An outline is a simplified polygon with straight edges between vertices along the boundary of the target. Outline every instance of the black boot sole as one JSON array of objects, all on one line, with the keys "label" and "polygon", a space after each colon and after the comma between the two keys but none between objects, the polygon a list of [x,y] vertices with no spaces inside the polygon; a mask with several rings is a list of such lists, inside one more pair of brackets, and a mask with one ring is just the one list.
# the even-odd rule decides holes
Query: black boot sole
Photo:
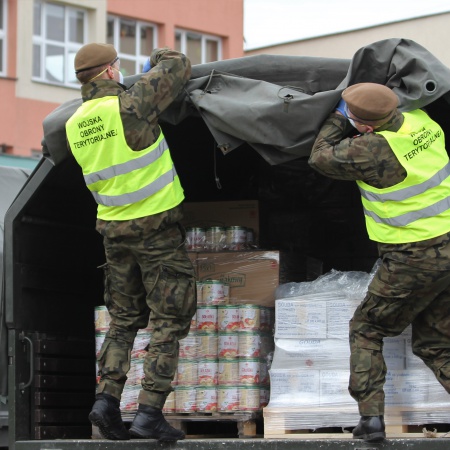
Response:
[{"label": "black boot sole", "polygon": [[129,431],[131,438],[136,439],[155,439],[161,442],[174,442],[180,440],[184,440],[185,436],[183,435],[179,437],[175,437],[168,435],[163,434],[165,433],[159,434],[152,434],[148,432],[148,430],[141,429],[137,429],[132,427]]},{"label": "black boot sole", "polygon": [[99,428],[100,433],[105,439],[112,440],[130,440],[129,434],[125,431],[119,433],[115,432],[110,423],[107,423],[101,415],[94,411],[89,414],[89,419],[91,423]]},{"label": "black boot sole", "polygon": [[384,432],[376,432],[374,433],[366,434],[357,436],[353,435],[353,438],[363,440],[366,442],[371,443],[375,443],[382,442],[386,437],[386,433]]}]

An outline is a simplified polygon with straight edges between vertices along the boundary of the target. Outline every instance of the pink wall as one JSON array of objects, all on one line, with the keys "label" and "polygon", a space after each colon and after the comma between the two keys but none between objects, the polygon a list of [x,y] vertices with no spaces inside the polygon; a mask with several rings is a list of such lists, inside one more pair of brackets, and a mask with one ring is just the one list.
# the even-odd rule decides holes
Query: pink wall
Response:
[{"label": "pink wall", "polygon": [[[178,27],[203,33],[218,36],[223,39],[223,59],[243,57],[243,0],[108,0],[108,12],[130,18],[157,23],[160,27],[159,45],[173,47],[174,41],[174,29]],[[0,144],[13,145],[13,154],[30,157],[32,149],[40,149],[43,132],[42,127],[43,119],[60,104],[55,98],[55,102],[44,102],[20,98],[16,98],[15,91],[16,87],[17,43],[17,0],[10,0],[8,4],[8,73],[6,78],[0,78],[0,96],[2,100],[0,110]],[[40,89],[38,84],[35,89]]]},{"label": "pink wall", "polygon": [[108,0],[108,11],[113,14],[134,17],[133,13],[138,15],[141,20],[153,22],[159,24],[165,24],[159,37],[159,45],[173,47],[174,41],[174,29],[177,27],[223,37],[223,59],[229,59],[243,56],[243,0],[126,0]]}]

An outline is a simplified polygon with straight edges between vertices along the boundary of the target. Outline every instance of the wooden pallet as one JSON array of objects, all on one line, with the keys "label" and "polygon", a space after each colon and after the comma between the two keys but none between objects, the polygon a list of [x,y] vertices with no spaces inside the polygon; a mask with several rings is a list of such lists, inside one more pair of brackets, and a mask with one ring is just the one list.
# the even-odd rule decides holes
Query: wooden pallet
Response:
[{"label": "wooden pallet", "polygon": [[216,438],[263,438],[262,427],[263,424],[261,411],[250,412],[240,411],[236,412],[189,413],[185,414],[169,413],[165,414],[166,419],[172,426],[185,432],[187,439]]},{"label": "wooden pallet", "polygon": [[[347,429],[341,429],[341,431],[337,428],[322,428],[314,430],[307,429],[291,430],[281,430],[277,431],[272,429],[264,434],[264,438],[269,439],[304,439],[308,440],[315,439],[353,439],[351,428]],[[450,432],[438,432],[435,425],[428,426],[404,425],[392,425],[386,427],[386,439],[393,439],[416,438],[450,438]],[[450,431],[450,424],[446,426]]]},{"label": "wooden pallet", "polygon": [[[341,425],[333,427],[315,428],[302,427],[302,424],[308,423],[308,419],[317,418],[320,413],[311,409],[291,408],[292,409],[270,408],[264,408],[264,437],[268,439],[353,439],[352,430],[360,418],[357,411],[350,410],[340,411],[335,408],[322,408],[320,412],[327,415],[328,423],[332,417],[340,418],[339,414],[344,415],[349,423],[355,425]],[[406,421],[404,414],[410,414],[415,412],[424,413],[419,410],[412,411],[394,410],[391,408],[387,417],[386,434],[387,439],[408,438],[450,438],[450,424],[446,423],[425,425],[414,425],[402,424]],[[293,427],[298,423],[300,425],[297,429]],[[310,423],[314,423],[313,419]]]}]

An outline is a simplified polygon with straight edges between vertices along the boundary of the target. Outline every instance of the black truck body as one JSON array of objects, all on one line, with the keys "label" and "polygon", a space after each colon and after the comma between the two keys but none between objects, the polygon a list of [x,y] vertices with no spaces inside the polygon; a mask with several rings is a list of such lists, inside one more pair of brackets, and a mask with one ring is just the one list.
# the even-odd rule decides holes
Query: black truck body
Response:
[{"label": "black truck body", "polygon": [[[320,123],[334,109],[345,86],[362,81],[380,82],[396,88],[403,111],[425,106],[450,136],[449,71],[423,49],[410,41],[392,39],[366,47],[352,60],[273,56],[251,57],[196,66],[186,90],[162,119],[162,125],[188,202],[258,199],[260,211],[260,248],[281,250],[281,282],[305,281],[313,275],[308,261],[321,261],[323,273],[333,269],[370,271],[377,257],[375,244],[367,239],[357,188],[353,183],[334,181],[323,177],[308,168],[307,157]],[[154,441],[115,442],[91,439],[92,428],[87,418],[95,396],[95,347],[94,308],[103,303],[103,281],[100,266],[104,261],[101,237],[95,232],[96,204],[84,184],[80,169],[68,152],[64,136],[64,123],[80,102],[76,99],[61,106],[44,121],[43,157],[6,213],[4,241],[4,286],[2,300],[7,331],[9,450],[123,448],[137,449],[160,448]],[[230,448],[255,447],[263,449],[318,448],[373,448],[363,443],[330,439],[323,441],[258,439],[254,440],[192,440],[172,444],[171,448],[212,449],[225,444]],[[397,440],[382,444],[382,448],[425,448],[427,442]],[[247,103],[253,98],[255,106],[251,113],[235,99]],[[258,133],[254,139],[247,125],[253,121]],[[416,59],[417,74],[411,73],[411,53]],[[436,439],[434,449],[444,448],[446,440]],[[273,145],[272,136],[278,134],[281,145]],[[375,54],[379,64],[370,71]],[[289,133],[289,127],[298,126],[298,133]],[[131,85],[137,77],[127,77],[126,84]],[[248,87],[254,89],[250,98]]]}]

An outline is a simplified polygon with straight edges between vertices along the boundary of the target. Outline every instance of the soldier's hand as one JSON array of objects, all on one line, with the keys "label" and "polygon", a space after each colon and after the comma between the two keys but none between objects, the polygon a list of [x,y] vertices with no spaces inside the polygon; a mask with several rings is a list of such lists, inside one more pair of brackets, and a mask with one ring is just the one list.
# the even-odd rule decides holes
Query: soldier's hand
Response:
[{"label": "soldier's hand", "polygon": [[151,67],[150,58],[148,58],[145,63],[143,67],[143,73],[145,73],[149,71],[150,71]]}]

